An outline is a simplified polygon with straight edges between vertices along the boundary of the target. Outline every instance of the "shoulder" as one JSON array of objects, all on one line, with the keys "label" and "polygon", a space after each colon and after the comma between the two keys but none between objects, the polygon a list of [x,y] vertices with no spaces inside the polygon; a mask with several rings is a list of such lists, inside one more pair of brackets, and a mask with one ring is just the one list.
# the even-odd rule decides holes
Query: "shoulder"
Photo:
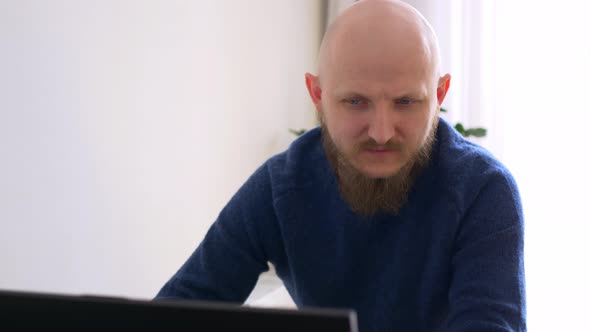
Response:
[{"label": "shoulder", "polygon": [[270,157],[252,173],[231,201],[249,201],[262,198],[272,204],[277,198],[289,191],[299,189],[308,188],[318,184],[318,179],[325,179],[327,174],[332,172],[326,159],[321,141],[321,132],[320,128],[314,128],[294,140],[287,149]]},{"label": "shoulder", "polygon": [[266,165],[273,189],[273,196],[279,196],[288,191],[313,186],[319,178],[329,176],[330,171],[322,144],[322,135],[320,127],[315,127],[295,139],[290,145],[287,150],[273,156],[267,161]]},{"label": "shoulder", "polygon": [[483,190],[491,191],[490,195],[505,196],[497,198],[512,200],[516,204],[520,205],[520,201],[517,184],[508,168],[486,149],[464,138],[451,127],[445,120],[441,119],[437,132],[438,148],[433,159],[437,167],[437,174],[447,193],[459,210],[464,213]]}]

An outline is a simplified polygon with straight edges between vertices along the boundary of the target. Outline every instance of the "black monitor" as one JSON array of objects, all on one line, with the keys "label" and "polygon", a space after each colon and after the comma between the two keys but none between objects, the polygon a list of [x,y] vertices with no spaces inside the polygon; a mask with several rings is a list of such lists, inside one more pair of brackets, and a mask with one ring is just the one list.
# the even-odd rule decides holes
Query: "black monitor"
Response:
[{"label": "black monitor", "polygon": [[317,308],[286,309],[256,307],[222,302],[177,300],[138,300],[114,297],[57,294],[34,292],[0,290],[0,320],[4,331],[53,330],[72,331],[274,331],[286,331],[358,332],[356,314],[353,310]]}]

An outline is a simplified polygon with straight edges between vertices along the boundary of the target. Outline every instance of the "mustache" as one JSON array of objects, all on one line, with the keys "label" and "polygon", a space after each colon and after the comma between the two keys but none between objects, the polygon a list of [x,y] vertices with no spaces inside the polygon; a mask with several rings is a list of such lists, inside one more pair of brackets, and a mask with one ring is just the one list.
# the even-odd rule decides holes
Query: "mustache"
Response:
[{"label": "mustache", "polygon": [[401,151],[404,149],[404,145],[401,142],[397,141],[390,140],[388,141],[384,144],[378,144],[375,140],[371,139],[369,139],[359,144],[358,148],[360,149],[358,150],[375,150],[377,149],[382,150]]}]

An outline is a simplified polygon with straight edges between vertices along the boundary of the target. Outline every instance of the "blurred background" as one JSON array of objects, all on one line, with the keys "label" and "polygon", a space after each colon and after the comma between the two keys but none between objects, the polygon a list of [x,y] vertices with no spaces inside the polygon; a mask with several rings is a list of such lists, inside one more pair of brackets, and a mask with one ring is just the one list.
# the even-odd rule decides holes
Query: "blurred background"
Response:
[{"label": "blurred background", "polygon": [[[316,55],[326,24],[353,0],[252,0],[248,1],[112,0],[0,0],[0,289],[7,289],[151,298],[190,255],[227,201],[262,162],[285,149],[295,137],[289,130],[315,127],[315,115],[304,86],[304,72],[316,72]],[[587,127],[590,120],[590,38],[589,5],[582,1],[470,0],[407,0],[431,22],[439,37],[444,71],[453,75],[443,117],[470,127],[486,127],[487,137],[472,139],[491,151],[511,170],[519,186],[525,211],[528,320],[530,331],[590,330],[586,317],[590,306],[590,253],[588,204],[590,185]],[[264,275],[252,296],[260,297],[280,287],[272,272]]]}]

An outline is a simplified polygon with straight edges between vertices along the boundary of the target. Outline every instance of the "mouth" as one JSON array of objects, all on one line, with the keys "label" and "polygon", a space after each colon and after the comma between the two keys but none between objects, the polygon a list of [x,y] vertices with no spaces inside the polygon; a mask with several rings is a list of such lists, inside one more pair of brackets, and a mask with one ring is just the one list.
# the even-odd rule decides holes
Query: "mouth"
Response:
[{"label": "mouth", "polygon": [[388,152],[392,151],[391,149],[383,148],[375,148],[371,149],[366,149],[367,151],[374,152]]},{"label": "mouth", "polygon": [[374,156],[382,156],[391,154],[395,153],[395,151],[391,149],[383,148],[368,148],[370,149],[365,149],[364,152]]}]

